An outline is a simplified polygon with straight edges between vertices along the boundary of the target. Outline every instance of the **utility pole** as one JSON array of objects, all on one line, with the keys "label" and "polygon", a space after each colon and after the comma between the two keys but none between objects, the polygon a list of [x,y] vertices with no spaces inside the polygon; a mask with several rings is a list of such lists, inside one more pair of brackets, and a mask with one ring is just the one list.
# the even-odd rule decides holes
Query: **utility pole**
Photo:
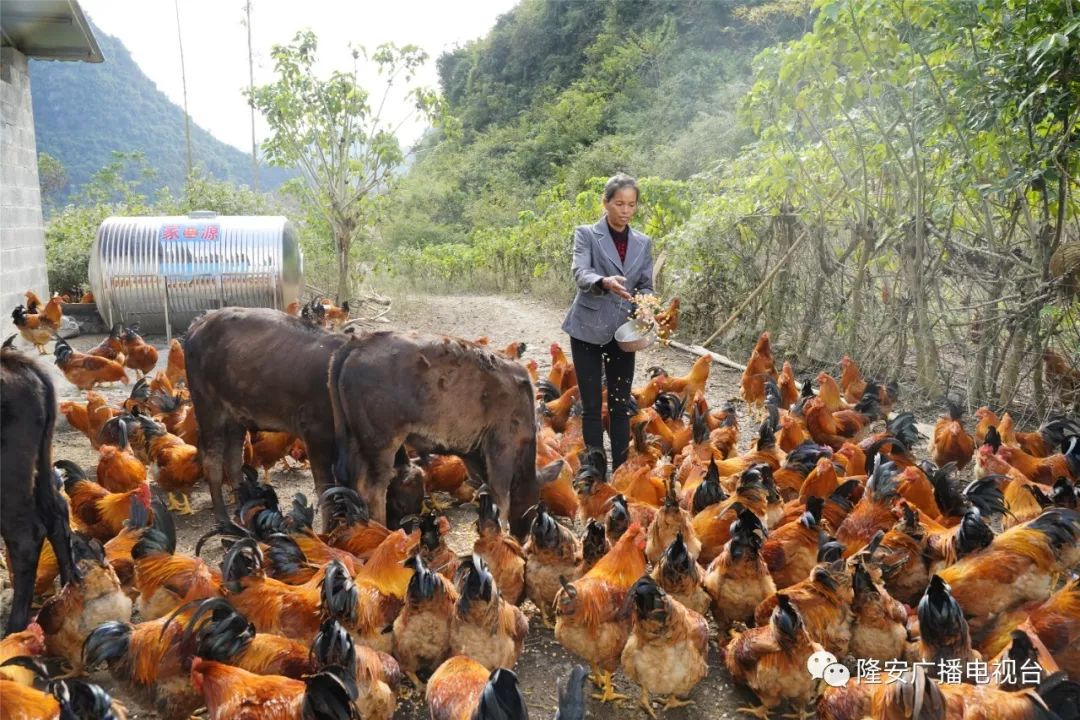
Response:
[{"label": "utility pole", "polygon": [[252,168],[252,189],[257,192],[258,190],[258,166],[257,147],[255,127],[255,111],[254,104],[250,98],[254,86],[253,65],[252,31],[251,28],[251,0],[247,0],[245,6],[247,35],[248,39],[249,71],[249,104],[251,115]]},{"label": "utility pole", "polygon": [[187,173],[186,177],[190,179],[192,175],[192,153],[190,127],[190,115],[188,111],[186,84],[186,73],[183,52],[179,10],[179,0],[174,0],[174,5],[176,14],[178,39],[180,54],[185,120],[186,151],[187,159]]}]

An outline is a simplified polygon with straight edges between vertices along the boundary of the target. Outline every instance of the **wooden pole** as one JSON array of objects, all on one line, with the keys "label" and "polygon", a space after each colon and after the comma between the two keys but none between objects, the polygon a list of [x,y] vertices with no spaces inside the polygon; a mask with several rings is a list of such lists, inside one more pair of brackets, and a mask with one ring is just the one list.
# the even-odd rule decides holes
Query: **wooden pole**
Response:
[{"label": "wooden pole", "polygon": [[179,5],[179,0],[174,0],[174,4],[176,16],[181,67],[185,123],[186,148],[187,164],[187,173],[186,177],[190,180],[192,173],[192,153],[190,129],[190,116],[188,110],[186,86],[186,75],[182,43],[182,35],[180,22]]},{"label": "wooden pole", "polygon": [[808,231],[804,230],[802,234],[796,239],[783,257],[778,261],[761,282],[731,314],[717,330],[700,344],[703,348],[727,330],[756,297],[768,286],[787,260],[809,235]]},{"label": "wooden pole", "polygon": [[251,0],[247,0],[245,7],[246,18],[245,23],[247,32],[249,63],[249,101],[251,117],[252,166],[252,190],[258,192],[258,166],[254,103],[250,96],[253,91],[254,84],[253,67],[253,55],[251,21]]}]

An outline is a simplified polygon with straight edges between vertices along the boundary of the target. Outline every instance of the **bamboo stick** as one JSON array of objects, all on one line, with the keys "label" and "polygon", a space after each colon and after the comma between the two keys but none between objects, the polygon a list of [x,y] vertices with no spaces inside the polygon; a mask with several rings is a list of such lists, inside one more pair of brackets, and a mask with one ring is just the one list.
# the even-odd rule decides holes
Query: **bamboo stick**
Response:
[{"label": "bamboo stick", "polygon": [[778,261],[761,282],[731,314],[717,330],[700,344],[703,348],[727,330],[756,297],[767,287],[784,264],[809,235],[808,231],[804,230],[791,246],[782,258]]}]

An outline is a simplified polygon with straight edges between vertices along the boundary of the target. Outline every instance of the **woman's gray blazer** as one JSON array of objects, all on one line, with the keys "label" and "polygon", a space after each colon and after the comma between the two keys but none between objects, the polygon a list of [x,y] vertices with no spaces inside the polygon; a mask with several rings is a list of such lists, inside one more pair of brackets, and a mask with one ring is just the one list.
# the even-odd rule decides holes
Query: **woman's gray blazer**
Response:
[{"label": "woman's gray blazer", "polygon": [[572,269],[578,291],[561,328],[572,337],[593,344],[604,345],[613,339],[616,329],[630,317],[633,304],[599,287],[598,283],[604,277],[618,275],[626,278],[626,287],[630,294],[653,293],[652,276],[653,269],[652,240],[647,236],[630,227],[625,261],[621,262],[605,218],[595,224],[578,226],[575,231]]}]

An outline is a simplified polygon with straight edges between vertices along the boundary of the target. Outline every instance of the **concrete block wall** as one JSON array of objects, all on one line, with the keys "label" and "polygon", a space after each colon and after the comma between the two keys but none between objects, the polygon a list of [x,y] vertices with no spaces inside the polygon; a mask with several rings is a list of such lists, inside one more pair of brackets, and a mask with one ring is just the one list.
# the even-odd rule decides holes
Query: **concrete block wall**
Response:
[{"label": "concrete block wall", "polygon": [[23,296],[26,290],[33,289],[44,301],[49,295],[44,239],[44,230],[37,165],[37,155],[27,58],[15,48],[3,47],[0,51],[0,165],[0,321],[4,326],[3,338],[15,331],[9,315],[15,306],[25,301]]}]

